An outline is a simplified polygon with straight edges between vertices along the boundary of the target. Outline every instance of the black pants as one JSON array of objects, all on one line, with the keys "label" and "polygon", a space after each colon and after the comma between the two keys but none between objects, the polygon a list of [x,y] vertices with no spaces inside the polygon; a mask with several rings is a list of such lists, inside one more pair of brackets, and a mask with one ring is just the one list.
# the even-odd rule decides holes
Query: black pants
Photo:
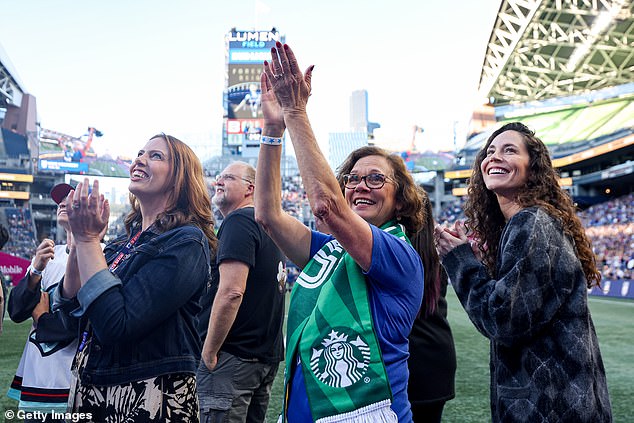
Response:
[{"label": "black pants", "polygon": [[413,416],[413,423],[440,423],[444,406],[446,401],[442,401],[440,402],[431,403],[423,404],[413,404],[411,408]]}]

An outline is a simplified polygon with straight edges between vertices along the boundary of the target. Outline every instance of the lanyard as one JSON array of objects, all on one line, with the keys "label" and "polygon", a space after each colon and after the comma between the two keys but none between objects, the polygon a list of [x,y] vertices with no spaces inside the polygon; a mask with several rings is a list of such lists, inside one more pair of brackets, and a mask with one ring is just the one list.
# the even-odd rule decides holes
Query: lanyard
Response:
[{"label": "lanyard", "polygon": [[120,264],[124,259],[128,257],[131,251],[133,246],[139,238],[142,232],[141,230],[136,233],[120,251],[117,256],[111,264],[109,268],[110,272],[114,272],[114,271]]},{"label": "lanyard", "polygon": [[[133,246],[139,238],[143,231],[140,231],[136,233],[120,251],[116,258],[112,263],[109,268],[110,272],[114,272],[114,271],[124,259],[128,257],[131,251]],[[78,349],[79,353],[83,351],[89,341],[90,323],[88,323],[87,328],[83,331]]]}]

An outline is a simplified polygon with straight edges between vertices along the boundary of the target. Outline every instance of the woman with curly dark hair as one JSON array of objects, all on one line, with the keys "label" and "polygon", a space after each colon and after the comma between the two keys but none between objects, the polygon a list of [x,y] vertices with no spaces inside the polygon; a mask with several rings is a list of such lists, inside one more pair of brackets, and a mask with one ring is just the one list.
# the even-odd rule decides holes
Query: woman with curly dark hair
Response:
[{"label": "woman with curly dark hair", "polygon": [[600,281],[590,243],[576,214],[571,198],[560,186],[546,147],[524,124],[508,123],[494,132],[476,158],[469,184],[466,208],[467,223],[457,222],[453,228],[435,227],[436,244],[443,265],[462,304],[477,329],[491,341],[491,406],[493,422],[611,422],[611,409],[604,368],[594,327],[587,304],[587,288],[598,285]]}]

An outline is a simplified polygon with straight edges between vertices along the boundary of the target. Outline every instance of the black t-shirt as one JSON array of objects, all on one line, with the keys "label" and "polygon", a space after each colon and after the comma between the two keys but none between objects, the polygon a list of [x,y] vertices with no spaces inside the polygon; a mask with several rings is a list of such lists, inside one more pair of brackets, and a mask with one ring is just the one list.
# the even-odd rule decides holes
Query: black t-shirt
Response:
[{"label": "black t-shirt", "polygon": [[[217,234],[219,242],[216,262],[219,266],[223,260],[237,260],[247,264],[250,268],[244,295],[235,320],[221,350],[242,358],[249,359],[256,358],[264,362],[278,362],[284,359],[282,327],[284,312],[285,287],[278,282],[278,266],[285,263],[285,257],[259,224],[255,221],[253,206],[234,210],[225,218]],[[212,302],[210,302],[200,315],[207,318],[206,322],[200,321],[206,328]],[[210,290],[212,296],[216,294],[218,285],[218,278],[212,278]]]}]

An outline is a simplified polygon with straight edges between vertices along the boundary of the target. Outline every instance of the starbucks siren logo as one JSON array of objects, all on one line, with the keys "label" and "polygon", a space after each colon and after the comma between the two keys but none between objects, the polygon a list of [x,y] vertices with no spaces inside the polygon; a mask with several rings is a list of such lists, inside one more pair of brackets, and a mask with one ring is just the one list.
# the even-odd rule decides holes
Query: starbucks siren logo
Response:
[{"label": "starbucks siren logo", "polygon": [[329,386],[337,388],[348,387],[359,381],[367,371],[370,361],[370,349],[367,344],[358,334],[354,333],[351,337],[357,336],[355,340],[349,341],[349,334],[344,334],[344,328],[338,328],[340,331],[331,330],[328,337],[324,339],[312,348],[312,353],[310,363],[311,370],[317,379],[321,382]]}]

